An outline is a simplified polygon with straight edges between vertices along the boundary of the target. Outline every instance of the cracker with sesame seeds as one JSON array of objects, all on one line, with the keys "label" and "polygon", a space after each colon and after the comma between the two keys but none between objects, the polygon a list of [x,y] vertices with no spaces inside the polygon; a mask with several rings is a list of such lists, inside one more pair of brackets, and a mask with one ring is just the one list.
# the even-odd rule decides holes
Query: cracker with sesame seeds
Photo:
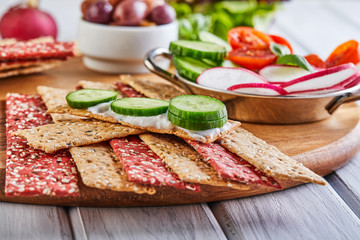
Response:
[{"label": "cracker with sesame seeds", "polygon": [[127,176],[120,162],[116,157],[110,146],[106,143],[100,143],[81,147],[74,147],[70,149],[70,151],[75,162],[84,184],[89,187],[119,191],[134,192],[139,194],[143,194],[145,193],[150,195],[155,194],[156,190],[150,186],[146,186],[128,181]]},{"label": "cracker with sesame seeds", "polygon": [[[48,110],[59,106],[66,105],[67,103],[65,98],[67,94],[71,92],[71,90],[62,89],[44,86],[37,86],[37,91],[40,95],[45,103],[46,106]],[[76,116],[74,116],[70,114],[54,114],[56,113],[52,114],[51,115],[54,122],[63,122],[76,121],[80,121],[85,119],[87,118]]]},{"label": "cracker with sesame seeds", "polygon": [[294,160],[280,151],[275,147],[258,138],[249,132],[242,128],[239,127],[217,141],[224,147],[235,154],[243,158],[264,173],[277,179],[281,179],[305,182],[311,182],[322,185],[326,184],[322,177],[313,172],[302,164]]},{"label": "cracker with sesame seeds", "polygon": [[281,185],[274,178],[267,176],[256,168],[240,157],[232,153],[217,143],[201,143],[196,141],[188,140],[184,140],[191,146],[202,156],[204,161],[211,165],[221,178],[234,181],[251,184],[262,185],[276,188],[277,189],[282,189]]},{"label": "cracker with sesame seeds", "polygon": [[115,84],[119,92],[125,97],[137,97],[141,98],[142,97],[146,97],[143,94],[139,93],[132,88],[131,86],[124,84],[120,82],[116,82]]},{"label": "cracker with sesame seeds", "polygon": [[60,151],[55,154],[49,154],[31,147],[27,143],[24,139],[11,135],[12,132],[21,129],[26,129],[52,123],[50,115],[46,113],[46,108],[39,95],[28,95],[11,93],[6,96],[6,133],[7,143],[5,189],[5,193],[7,197],[18,196],[35,196],[40,195],[63,196],[79,196],[79,191],[77,181],[77,172],[74,164],[68,151]]},{"label": "cracker with sesame seeds", "polygon": [[172,169],[173,172],[177,174],[182,181],[190,182],[200,184],[204,184],[214,186],[225,186],[236,189],[247,189],[250,187],[245,184],[237,182],[224,180],[218,177],[218,176],[214,169],[202,160],[201,156],[190,146],[182,140],[174,136],[157,134],[141,134],[140,137],[150,148],[154,152],[165,162],[168,168]]},{"label": "cracker with sesame seeds", "polygon": [[31,74],[40,72],[51,69],[55,67],[60,66],[59,65],[61,61],[59,60],[49,60],[38,64],[31,64],[30,66],[22,67],[12,68],[7,65],[7,66],[3,68],[5,69],[0,71],[0,78],[5,78],[14,76]]},{"label": "cracker with sesame seeds", "polygon": [[[115,123],[119,123],[125,126],[141,129],[147,131],[156,133],[169,134],[175,135],[179,137],[187,139],[200,141],[206,143],[214,142],[220,137],[225,135],[233,129],[240,126],[240,122],[230,120],[223,126],[223,130],[217,129],[216,130],[213,135],[209,136],[205,136],[195,131],[191,131],[174,126],[176,125],[171,125],[171,127],[167,129],[163,128],[157,128],[149,126],[150,127],[142,127],[130,124],[124,121],[118,121],[115,117],[111,116],[107,116],[101,113],[93,113],[86,109],[78,109],[72,108],[67,105],[63,105],[48,111],[51,113],[62,113],[60,114],[68,113],[72,115],[90,118],[94,118],[103,121]],[[104,110],[105,112],[105,105]]]},{"label": "cracker with sesame seeds", "polygon": [[152,77],[151,80],[148,76],[144,77],[135,76],[127,75],[120,75],[120,82],[131,87],[139,93],[143,94],[145,96],[150,98],[154,98],[166,100],[170,100],[175,97],[180,95],[185,94],[185,91],[177,86],[159,77]]},{"label": "cracker with sesame seeds", "polygon": [[158,156],[142,141],[136,136],[130,136],[125,138],[111,140],[110,143],[116,155],[121,162],[122,165],[127,174],[129,181],[152,186],[169,186],[178,189],[186,189],[194,191],[200,191],[200,186],[196,184],[187,183],[180,180],[178,176],[173,172],[166,168],[166,166]]},{"label": "cracker with sesame seeds", "polygon": [[116,91],[117,89],[115,85],[113,84],[104,83],[100,82],[89,81],[85,80],[82,80],[78,82],[78,88],[98,89],[109,90],[111,90]]},{"label": "cracker with sesame seeds", "polygon": [[65,149],[76,146],[82,146],[105,141],[115,138],[125,137],[129,135],[135,135],[145,132],[141,130],[107,122],[97,121],[84,121],[78,122],[64,122],[45,125],[34,128],[23,130],[19,130],[13,133],[12,135],[25,138],[30,146],[44,151],[48,153],[52,153],[61,149]]}]

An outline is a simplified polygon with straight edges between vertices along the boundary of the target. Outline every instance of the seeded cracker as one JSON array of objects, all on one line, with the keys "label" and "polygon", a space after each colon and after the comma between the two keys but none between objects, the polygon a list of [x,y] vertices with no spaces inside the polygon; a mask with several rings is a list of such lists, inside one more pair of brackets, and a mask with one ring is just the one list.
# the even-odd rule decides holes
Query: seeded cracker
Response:
[{"label": "seeded cracker", "polygon": [[230,151],[241,157],[269,176],[279,179],[290,179],[294,181],[309,182],[325,185],[326,183],[322,178],[298,162],[292,159],[278,150],[276,147],[269,145],[264,141],[258,138],[249,132],[242,128],[238,127],[227,135],[220,139],[219,138],[219,143]]},{"label": "seeded cracker", "polygon": [[63,122],[54,124],[50,124],[30,129],[22,130],[14,132],[13,135],[27,139],[29,145],[36,149],[40,149],[48,153],[52,153],[61,149],[65,149],[76,146],[82,146],[105,141],[115,138],[125,137],[129,135],[136,135],[144,132],[142,130],[126,127],[119,124],[114,124],[106,122],[96,121],[83,121],[79,122]]},{"label": "seeded cracker", "polygon": [[150,148],[153,151],[165,162],[168,168],[172,169],[173,172],[177,174],[182,181],[215,186],[225,186],[237,189],[249,189],[248,185],[236,182],[223,180],[218,177],[214,169],[203,161],[198,153],[193,148],[177,137],[169,135],[151,134],[143,134],[139,136]]},{"label": "seeded cracker", "polygon": [[[123,125],[148,131],[156,133],[171,134],[175,135],[182,138],[193,140],[196,140],[185,131],[179,128],[169,129],[159,129],[152,127],[141,127],[133,125],[123,121],[119,122],[114,117],[108,116],[104,116],[100,114],[95,114],[85,109],[78,109],[72,108],[67,105],[63,105],[48,111],[51,113],[68,113],[72,115],[98,119],[103,121],[115,123],[119,123]],[[224,131],[210,137],[204,137],[202,142],[208,143],[216,141],[217,139],[231,131],[236,127],[240,126],[240,122],[229,120],[228,123],[230,126],[227,131]]]},{"label": "seeded cracker", "polygon": [[95,82],[91,81],[81,80],[80,82],[79,80],[78,86],[79,88],[84,89],[88,88],[92,89],[96,89],[111,90],[116,91],[117,89],[115,85],[114,84],[110,84],[99,82]]},{"label": "seeded cracker", "polygon": [[152,186],[170,186],[179,189],[186,189],[194,191],[200,191],[199,185],[186,183],[180,180],[176,174],[167,170],[166,166],[158,156],[143,142],[136,136],[130,136],[125,138],[111,140],[110,143],[116,155],[120,160],[123,167],[127,174],[129,181]]},{"label": "seeded cracker", "polygon": [[0,72],[0,78],[4,78],[14,76],[20,75],[24,75],[41,72],[58,66],[60,62],[61,61],[50,61],[47,63],[43,63],[39,65],[35,65],[27,67],[22,68],[12,69],[1,71]]},{"label": "seeded cracker", "polygon": [[23,95],[22,94],[7,94],[6,105],[6,118],[7,122],[6,129],[7,142],[6,161],[5,193],[7,197],[16,196],[56,195],[57,196],[75,196],[79,195],[78,191],[76,169],[72,161],[68,151],[60,151],[55,154],[48,154],[40,150],[36,150],[29,146],[25,140],[11,135],[12,132],[21,129],[25,129],[51,123],[51,117],[46,112],[46,108],[39,95]]},{"label": "seeded cracker", "polygon": [[126,97],[145,97],[144,95],[139,93],[133,89],[133,88],[128,85],[124,84],[120,82],[117,82],[115,83],[118,90]]},{"label": "seeded cracker", "polygon": [[80,173],[83,182],[86,186],[91,187],[116,191],[121,191],[134,192],[140,194],[146,193],[149,194],[155,194],[155,188],[134,183],[128,181],[127,176],[120,162],[116,157],[110,146],[106,143],[99,143],[83,147],[74,147],[70,149],[72,155]]},{"label": "seeded cracker", "polygon": [[156,78],[152,77],[150,80],[148,77],[134,77],[130,75],[120,75],[120,82],[124,84],[132,87],[133,89],[147,97],[166,100],[170,100],[175,97],[185,93],[185,91],[173,84],[167,81],[160,78]]},{"label": "seeded cracker", "polygon": [[277,181],[271,177],[268,177],[246,161],[245,160],[230,152],[217,143],[201,143],[196,141],[184,140],[191,146],[202,156],[204,161],[211,165],[222,179],[232,180],[244,183],[261,185],[273,187],[278,189],[282,189],[281,185]]}]

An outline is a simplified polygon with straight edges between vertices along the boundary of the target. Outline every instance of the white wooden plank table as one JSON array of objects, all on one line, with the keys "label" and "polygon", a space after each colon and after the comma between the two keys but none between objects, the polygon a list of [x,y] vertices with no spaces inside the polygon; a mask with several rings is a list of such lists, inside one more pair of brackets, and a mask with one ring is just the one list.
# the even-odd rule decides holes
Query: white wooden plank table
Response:
[{"label": "white wooden plank table", "polygon": [[[181,206],[133,208],[92,208],[74,207],[68,208],[6,203],[0,203],[0,239],[360,239],[360,153],[347,165],[326,177],[329,184],[325,187],[309,184],[274,193],[234,200]],[[284,9],[277,14],[275,23],[270,27],[269,32],[283,36],[292,43],[296,53],[302,54],[315,53],[324,58],[339,44],[350,39],[360,40],[360,1],[354,0],[294,0],[284,4]],[[77,29],[69,27],[69,31],[60,33],[62,39],[72,38]],[[45,5],[50,7],[51,3],[60,5],[53,0],[49,0]],[[79,1],[74,1],[74,5],[78,6]],[[66,24],[66,20],[62,20],[62,24]],[[75,19],[76,15],[68,18]]]}]

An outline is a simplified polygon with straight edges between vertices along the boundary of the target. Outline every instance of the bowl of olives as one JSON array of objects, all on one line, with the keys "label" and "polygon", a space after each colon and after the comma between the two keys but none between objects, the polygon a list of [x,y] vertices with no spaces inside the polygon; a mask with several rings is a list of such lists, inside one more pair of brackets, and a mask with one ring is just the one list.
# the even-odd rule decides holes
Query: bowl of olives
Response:
[{"label": "bowl of olives", "polygon": [[[88,68],[99,72],[110,73],[143,73],[148,71],[143,64],[143,59],[147,52],[155,48],[162,47],[168,48],[170,42],[178,38],[178,28],[176,20],[176,14],[173,8],[161,0],[85,0],[82,4],[81,8],[83,16],[79,23],[78,36],[78,43],[79,49],[83,55],[83,63]],[[160,60],[159,64],[165,65],[168,64],[168,60]]]}]

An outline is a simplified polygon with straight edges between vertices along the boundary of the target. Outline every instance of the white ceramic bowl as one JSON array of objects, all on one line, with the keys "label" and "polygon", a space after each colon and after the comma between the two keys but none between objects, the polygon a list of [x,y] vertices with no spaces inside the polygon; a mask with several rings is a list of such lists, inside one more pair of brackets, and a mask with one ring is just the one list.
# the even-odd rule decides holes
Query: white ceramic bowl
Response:
[{"label": "white ceramic bowl", "polygon": [[[178,26],[176,21],[169,24],[157,26],[145,27],[137,27],[113,26],[91,23],[84,20],[80,20],[78,32],[78,43],[79,49],[83,55],[83,62],[86,67],[93,70],[106,73],[143,73],[148,72],[143,63],[146,53],[155,48],[159,47],[168,48],[170,42],[174,40],[178,39]],[[163,65],[169,64],[166,59],[162,64]]]}]

